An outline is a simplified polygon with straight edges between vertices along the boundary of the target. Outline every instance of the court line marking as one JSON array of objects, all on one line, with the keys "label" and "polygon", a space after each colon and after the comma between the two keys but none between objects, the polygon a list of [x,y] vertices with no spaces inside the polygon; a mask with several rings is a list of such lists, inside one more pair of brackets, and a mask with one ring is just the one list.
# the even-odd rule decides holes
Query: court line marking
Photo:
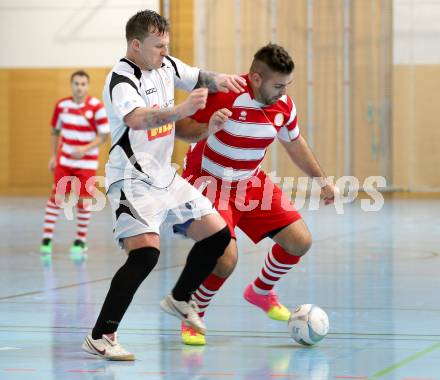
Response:
[{"label": "court line marking", "polygon": [[[440,335],[421,335],[389,334],[341,333],[329,333],[325,340],[345,340],[388,341],[415,341],[438,342]],[[41,326],[0,326],[0,332],[4,332],[8,333],[12,331],[18,333],[43,333],[76,334],[80,332],[84,333],[90,330],[90,327],[64,326],[51,326],[47,327]],[[283,331],[261,331],[239,330],[210,330],[211,337],[234,338],[239,337],[247,339],[254,338],[279,339],[292,339]],[[170,336],[179,336],[180,333],[174,329],[127,329],[123,329],[124,334],[146,334],[159,336],[163,335]]]},{"label": "court line marking", "polygon": [[[53,288],[47,289],[28,292],[12,295],[8,296],[0,297],[0,301],[16,298],[34,295],[43,294],[49,291],[53,291],[71,288],[83,285],[96,283],[111,280],[114,276],[100,279],[93,280],[77,283],[65,285]],[[185,264],[180,264],[171,266],[158,268],[151,272],[158,272],[163,270],[179,268]]]},{"label": "court line marking", "polygon": [[[357,307],[331,306],[320,304],[321,308],[331,311],[340,311],[344,310],[353,311],[402,311],[433,312],[440,312],[440,308],[428,308],[406,307]],[[30,301],[6,302],[2,302],[2,304],[23,305],[34,305],[36,304],[53,305],[102,305],[102,301],[90,302],[61,301],[57,302],[49,301],[35,300]],[[215,305],[209,305],[210,309],[233,308],[247,308],[254,309],[255,306],[248,304],[219,304]],[[154,302],[136,302],[136,307],[155,306],[158,304]],[[293,308],[298,305],[291,305],[285,304],[286,307],[294,309]],[[100,279],[95,281],[101,281]],[[71,285],[73,288],[75,285]]]},{"label": "court line marking", "polygon": [[386,375],[392,372],[397,369],[402,367],[410,363],[411,362],[416,360],[440,348],[440,343],[438,342],[421,351],[417,352],[414,354],[393,365],[390,366],[377,372],[367,379],[377,379]]}]

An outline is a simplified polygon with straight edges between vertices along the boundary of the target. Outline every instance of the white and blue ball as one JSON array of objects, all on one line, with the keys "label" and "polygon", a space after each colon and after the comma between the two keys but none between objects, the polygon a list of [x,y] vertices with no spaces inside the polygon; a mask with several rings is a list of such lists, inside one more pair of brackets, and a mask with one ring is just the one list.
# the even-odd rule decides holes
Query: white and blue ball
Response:
[{"label": "white and blue ball", "polygon": [[299,306],[292,312],[288,322],[288,327],[291,337],[300,344],[308,346],[313,345],[322,340],[327,334],[329,330],[329,321],[326,312],[316,305],[310,304],[304,304]]}]

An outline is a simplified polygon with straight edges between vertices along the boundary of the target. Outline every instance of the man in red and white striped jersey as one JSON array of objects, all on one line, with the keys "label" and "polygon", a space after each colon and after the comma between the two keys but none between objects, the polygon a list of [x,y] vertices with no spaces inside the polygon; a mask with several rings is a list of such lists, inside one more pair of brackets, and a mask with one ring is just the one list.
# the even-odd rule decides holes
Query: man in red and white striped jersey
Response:
[{"label": "man in red and white striped jersey", "polygon": [[[261,169],[261,163],[270,144],[277,138],[286,150],[292,161],[311,177],[317,177],[321,181],[322,195],[327,205],[334,201],[335,188],[325,180],[325,175],[299,130],[295,104],[285,91],[292,80],[294,64],[288,53],[279,45],[269,43],[255,54],[249,74],[243,76],[248,84],[244,93],[221,93],[209,95],[206,107],[192,116],[177,123],[176,134],[182,138],[196,139],[206,133],[206,124],[214,113],[225,121],[224,128],[191,146],[186,155],[183,177],[199,188],[204,188],[204,194],[209,198],[230,227],[231,235],[235,238],[234,229],[237,225],[256,244],[267,236],[276,241],[268,253],[259,275],[245,288],[244,299],[262,309],[273,320],[287,321],[291,313],[280,303],[273,289],[278,280],[291,269],[310,248],[312,239],[308,228],[291,202]],[[237,261],[237,240],[233,239],[225,253],[219,260],[213,272],[193,295],[202,316],[213,297],[233,270]],[[184,344],[205,345],[205,337],[186,326],[182,325],[182,340]]]},{"label": "man in red and white striped jersey", "polygon": [[77,205],[77,232],[76,237],[70,250],[73,257],[81,257],[87,248],[86,239],[90,216],[90,202],[86,201],[93,196],[95,185],[93,178],[98,167],[98,146],[105,142],[109,133],[109,125],[104,106],[99,99],[88,96],[89,82],[89,76],[84,70],[74,72],[71,76],[71,82],[72,96],[59,100],[56,104],[52,119],[52,154],[49,164],[49,169],[54,172],[54,182],[51,195],[47,203],[44,224],[43,240],[40,249],[43,258],[49,259],[52,252],[52,240],[55,226],[60,210],[56,200],[63,199],[70,191],[75,191],[79,198]]}]

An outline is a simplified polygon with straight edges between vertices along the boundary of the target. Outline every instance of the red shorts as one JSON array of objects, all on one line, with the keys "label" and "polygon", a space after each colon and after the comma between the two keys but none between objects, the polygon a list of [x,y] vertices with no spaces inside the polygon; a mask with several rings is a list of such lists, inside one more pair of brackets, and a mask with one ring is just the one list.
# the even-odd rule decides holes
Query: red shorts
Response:
[{"label": "red shorts", "polygon": [[209,178],[191,173],[184,173],[188,181],[197,187],[205,185],[207,187],[199,189],[210,199],[214,206],[227,223],[230,229],[232,237],[237,238],[233,229],[237,226],[256,244],[273,232],[281,229],[302,218],[301,216],[288,198],[283,193],[279,187],[274,184],[264,172],[260,171],[256,176],[252,178],[252,186],[250,181],[247,181],[248,186],[244,183],[236,188],[227,188],[225,185],[222,189],[221,182],[214,178],[210,184],[205,183]]},{"label": "red shorts", "polygon": [[[88,198],[93,197],[95,189],[95,181],[91,180],[87,181],[96,175],[96,170],[74,168],[63,166],[58,164],[55,168],[54,175],[53,193],[59,195],[63,196],[73,191],[81,197],[84,198]],[[67,177],[75,177],[73,179]]]}]

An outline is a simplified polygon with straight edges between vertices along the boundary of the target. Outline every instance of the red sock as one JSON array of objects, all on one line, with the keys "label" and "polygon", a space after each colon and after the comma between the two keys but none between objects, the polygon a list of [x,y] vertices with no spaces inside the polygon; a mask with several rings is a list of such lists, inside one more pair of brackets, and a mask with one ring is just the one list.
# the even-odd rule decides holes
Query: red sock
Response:
[{"label": "red sock", "polygon": [[192,296],[193,299],[197,304],[199,308],[199,316],[202,317],[204,316],[206,308],[208,307],[210,302],[220,288],[226,280],[226,278],[222,278],[212,273],[204,280],[204,281]]},{"label": "red sock", "polygon": [[279,244],[275,244],[267,254],[264,265],[260,273],[259,277],[256,278],[253,284],[253,288],[256,293],[264,295],[268,294],[270,290],[274,287],[278,280],[292,268],[296,264],[300,261],[300,257],[291,255],[282,248]]},{"label": "red sock", "polygon": [[48,201],[46,205],[44,222],[43,239],[47,238],[52,240],[56,222],[58,218],[60,210],[60,207],[56,204],[54,195],[52,194]]},{"label": "red sock", "polygon": [[84,242],[86,241],[88,228],[90,220],[91,213],[90,208],[90,203],[86,202],[79,201],[77,205],[77,232],[76,239],[80,240]]}]

